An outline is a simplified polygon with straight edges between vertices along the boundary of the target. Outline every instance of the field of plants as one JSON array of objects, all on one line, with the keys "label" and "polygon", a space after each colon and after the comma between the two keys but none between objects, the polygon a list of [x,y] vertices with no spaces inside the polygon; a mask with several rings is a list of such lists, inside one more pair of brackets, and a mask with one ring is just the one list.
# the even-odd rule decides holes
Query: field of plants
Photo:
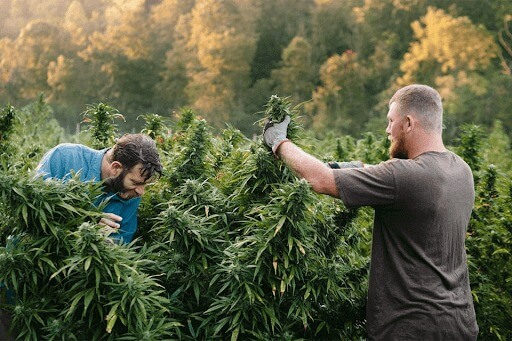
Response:
[{"label": "field of plants", "polygon": [[[145,122],[143,131],[157,142],[165,172],[157,183],[148,187],[140,208],[138,238],[129,245],[112,245],[96,223],[100,210],[90,204],[102,190],[97,186],[72,180],[66,183],[35,179],[32,172],[45,151],[60,142],[79,142],[98,148],[109,146],[119,134],[117,123],[121,117],[116,109],[102,103],[89,106],[84,113],[85,132],[69,137],[52,117],[52,109],[41,99],[25,107],[17,108],[7,105],[0,112],[0,256],[1,308],[10,312],[20,340],[361,340],[365,339],[365,310],[373,209],[348,210],[340,200],[315,194],[304,180],[297,179],[282,163],[274,158],[259,136],[249,139],[232,126],[218,131],[191,110],[183,109],[175,118],[149,114],[138,117]],[[473,124],[460,127],[455,145],[448,147],[463,157],[473,169],[477,197],[466,240],[471,282],[481,340],[512,340],[512,174],[510,142],[498,120],[489,134]],[[358,137],[330,135],[319,141],[302,128],[300,110],[284,99],[273,96],[253,121],[261,123],[269,111],[290,110],[293,118],[290,134],[300,146],[325,161],[359,160],[373,165],[387,158],[387,138],[369,132]]]}]

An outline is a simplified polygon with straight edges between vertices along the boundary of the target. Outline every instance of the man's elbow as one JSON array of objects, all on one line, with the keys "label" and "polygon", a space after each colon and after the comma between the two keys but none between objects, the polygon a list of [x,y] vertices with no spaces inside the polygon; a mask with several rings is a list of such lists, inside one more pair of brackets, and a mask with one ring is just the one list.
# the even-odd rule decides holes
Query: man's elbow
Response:
[{"label": "man's elbow", "polygon": [[314,178],[309,181],[312,188],[316,193],[330,195],[330,196],[338,198],[339,196],[332,171],[329,171],[322,175]]}]

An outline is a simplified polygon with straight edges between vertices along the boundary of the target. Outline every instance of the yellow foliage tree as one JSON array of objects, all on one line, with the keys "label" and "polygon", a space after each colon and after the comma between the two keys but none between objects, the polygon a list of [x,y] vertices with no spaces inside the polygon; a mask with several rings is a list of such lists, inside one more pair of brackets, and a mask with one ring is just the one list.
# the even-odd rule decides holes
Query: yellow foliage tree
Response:
[{"label": "yellow foliage tree", "polygon": [[224,1],[207,0],[198,2],[192,11],[190,41],[188,42],[189,48],[195,50],[199,65],[188,65],[188,71],[189,82],[186,93],[190,96],[194,108],[204,113],[210,113],[209,121],[218,125],[228,120],[228,114],[240,108],[239,97],[248,86],[251,63],[256,49],[256,38],[254,29],[256,14],[256,6],[249,1]]},{"label": "yellow foliage tree", "polygon": [[16,93],[12,93],[13,99],[31,99],[35,98],[42,92],[47,92],[49,89],[47,82],[47,70],[50,63],[56,60],[60,54],[66,54],[71,55],[74,51],[74,46],[70,42],[70,35],[66,31],[59,29],[59,27],[43,20],[33,20],[26,25],[21,31],[19,36],[14,40],[4,38],[0,44],[0,65],[2,69],[0,72],[0,79],[16,90]]},{"label": "yellow foliage tree", "polygon": [[425,16],[411,24],[416,40],[412,43],[401,64],[400,68],[403,74],[397,81],[398,87],[417,82],[440,85],[436,83],[447,83],[446,75],[456,78],[451,81],[455,83],[468,77],[468,73],[485,69],[491,64],[491,60],[497,56],[498,47],[489,32],[483,28],[475,26],[467,17],[453,17],[439,9],[429,7]]},{"label": "yellow foliage tree", "polygon": [[312,101],[306,104],[307,111],[312,114],[313,126],[318,131],[328,128],[334,129],[340,132],[349,133],[356,127],[360,127],[367,119],[368,108],[364,93],[364,81],[366,73],[364,67],[360,62],[356,53],[349,50],[340,55],[333,55],[320,67],[320,76],[321,84],[313,93]]},{"label": "yellow foliage tree", "polygon": [[454,17],[439,9],[430,6],[425,15],[419,20],[411,24],[415,40],[410,46],[401,63],[400,68],[402,76],[397,79],[391,91],[403,86],[413,83],[422,83],[430,85],[436,88],[444,99],[445,119],[445,135],[454,138],[458,125],[468,120],[480,122],[485,121],[486,101],[494,92],[488,73],[492,73],[493,59],[498,57],[499,49],[490,32],[483,27],[473,24],[468,17]]},{"label": "yellow foliage tree", "polygon": [[272,71],[271,75],[276,83],[276,92],[282,96],[291,96],[292,102],[302,102],[310,99],[312,94],[314,77],[317,70],[314,66],[312,60],[312,47],[305,38],[297,36],[290,43],[283,51],[282,56],[282,62],[279,68]]}]

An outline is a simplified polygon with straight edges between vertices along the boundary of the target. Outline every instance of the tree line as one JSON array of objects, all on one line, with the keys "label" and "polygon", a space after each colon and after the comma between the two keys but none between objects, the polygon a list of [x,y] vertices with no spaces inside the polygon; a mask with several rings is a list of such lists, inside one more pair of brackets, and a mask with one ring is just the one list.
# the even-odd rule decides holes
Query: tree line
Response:
[{"label": "tree line", "polygon": [[407,83],[426,83],[438,89],[445,101],[445,137],[449,141],[455,137],[460,123],[471,122],[490,129],[498,120],[508,134],[511,130],[512,84],[512,3],[496,0],[345,0],[146,0],[118,1],[94,0],[58,0],[49,5],[32,0],[2,1],[0,8],[6,19],[0,25],[0,102],[19,106],[32,102],[43,93],[55,116],[66,129],[73,131],[87,105],[99,101],[108,103],[119,109],[127,121],[123,129],[137,129],[137,116],[149,113],[171,116],[182,108],[189,107],[220,129],[228,122],[249,136],[260,128],[253,124],[270,95],[288,96],[295,103],[301,103],[304,124],[320,136],[332,130],[339,134],[358,134],[368,131],[383,133],[388,94]]}]

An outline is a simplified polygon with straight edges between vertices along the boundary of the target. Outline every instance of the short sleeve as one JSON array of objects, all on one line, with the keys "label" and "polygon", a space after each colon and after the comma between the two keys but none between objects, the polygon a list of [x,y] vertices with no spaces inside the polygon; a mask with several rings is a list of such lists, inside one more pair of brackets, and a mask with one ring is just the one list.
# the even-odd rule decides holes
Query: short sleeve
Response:
[{"label": "short sleeve", "polygon": [[374,166],[370,166],[362,168],[333,169],[336,185],[341,199],[347,207],[353,207],[370,206],[374,207],[392,205],[395,199],[397,188],[394,173],[394,159]]}]

